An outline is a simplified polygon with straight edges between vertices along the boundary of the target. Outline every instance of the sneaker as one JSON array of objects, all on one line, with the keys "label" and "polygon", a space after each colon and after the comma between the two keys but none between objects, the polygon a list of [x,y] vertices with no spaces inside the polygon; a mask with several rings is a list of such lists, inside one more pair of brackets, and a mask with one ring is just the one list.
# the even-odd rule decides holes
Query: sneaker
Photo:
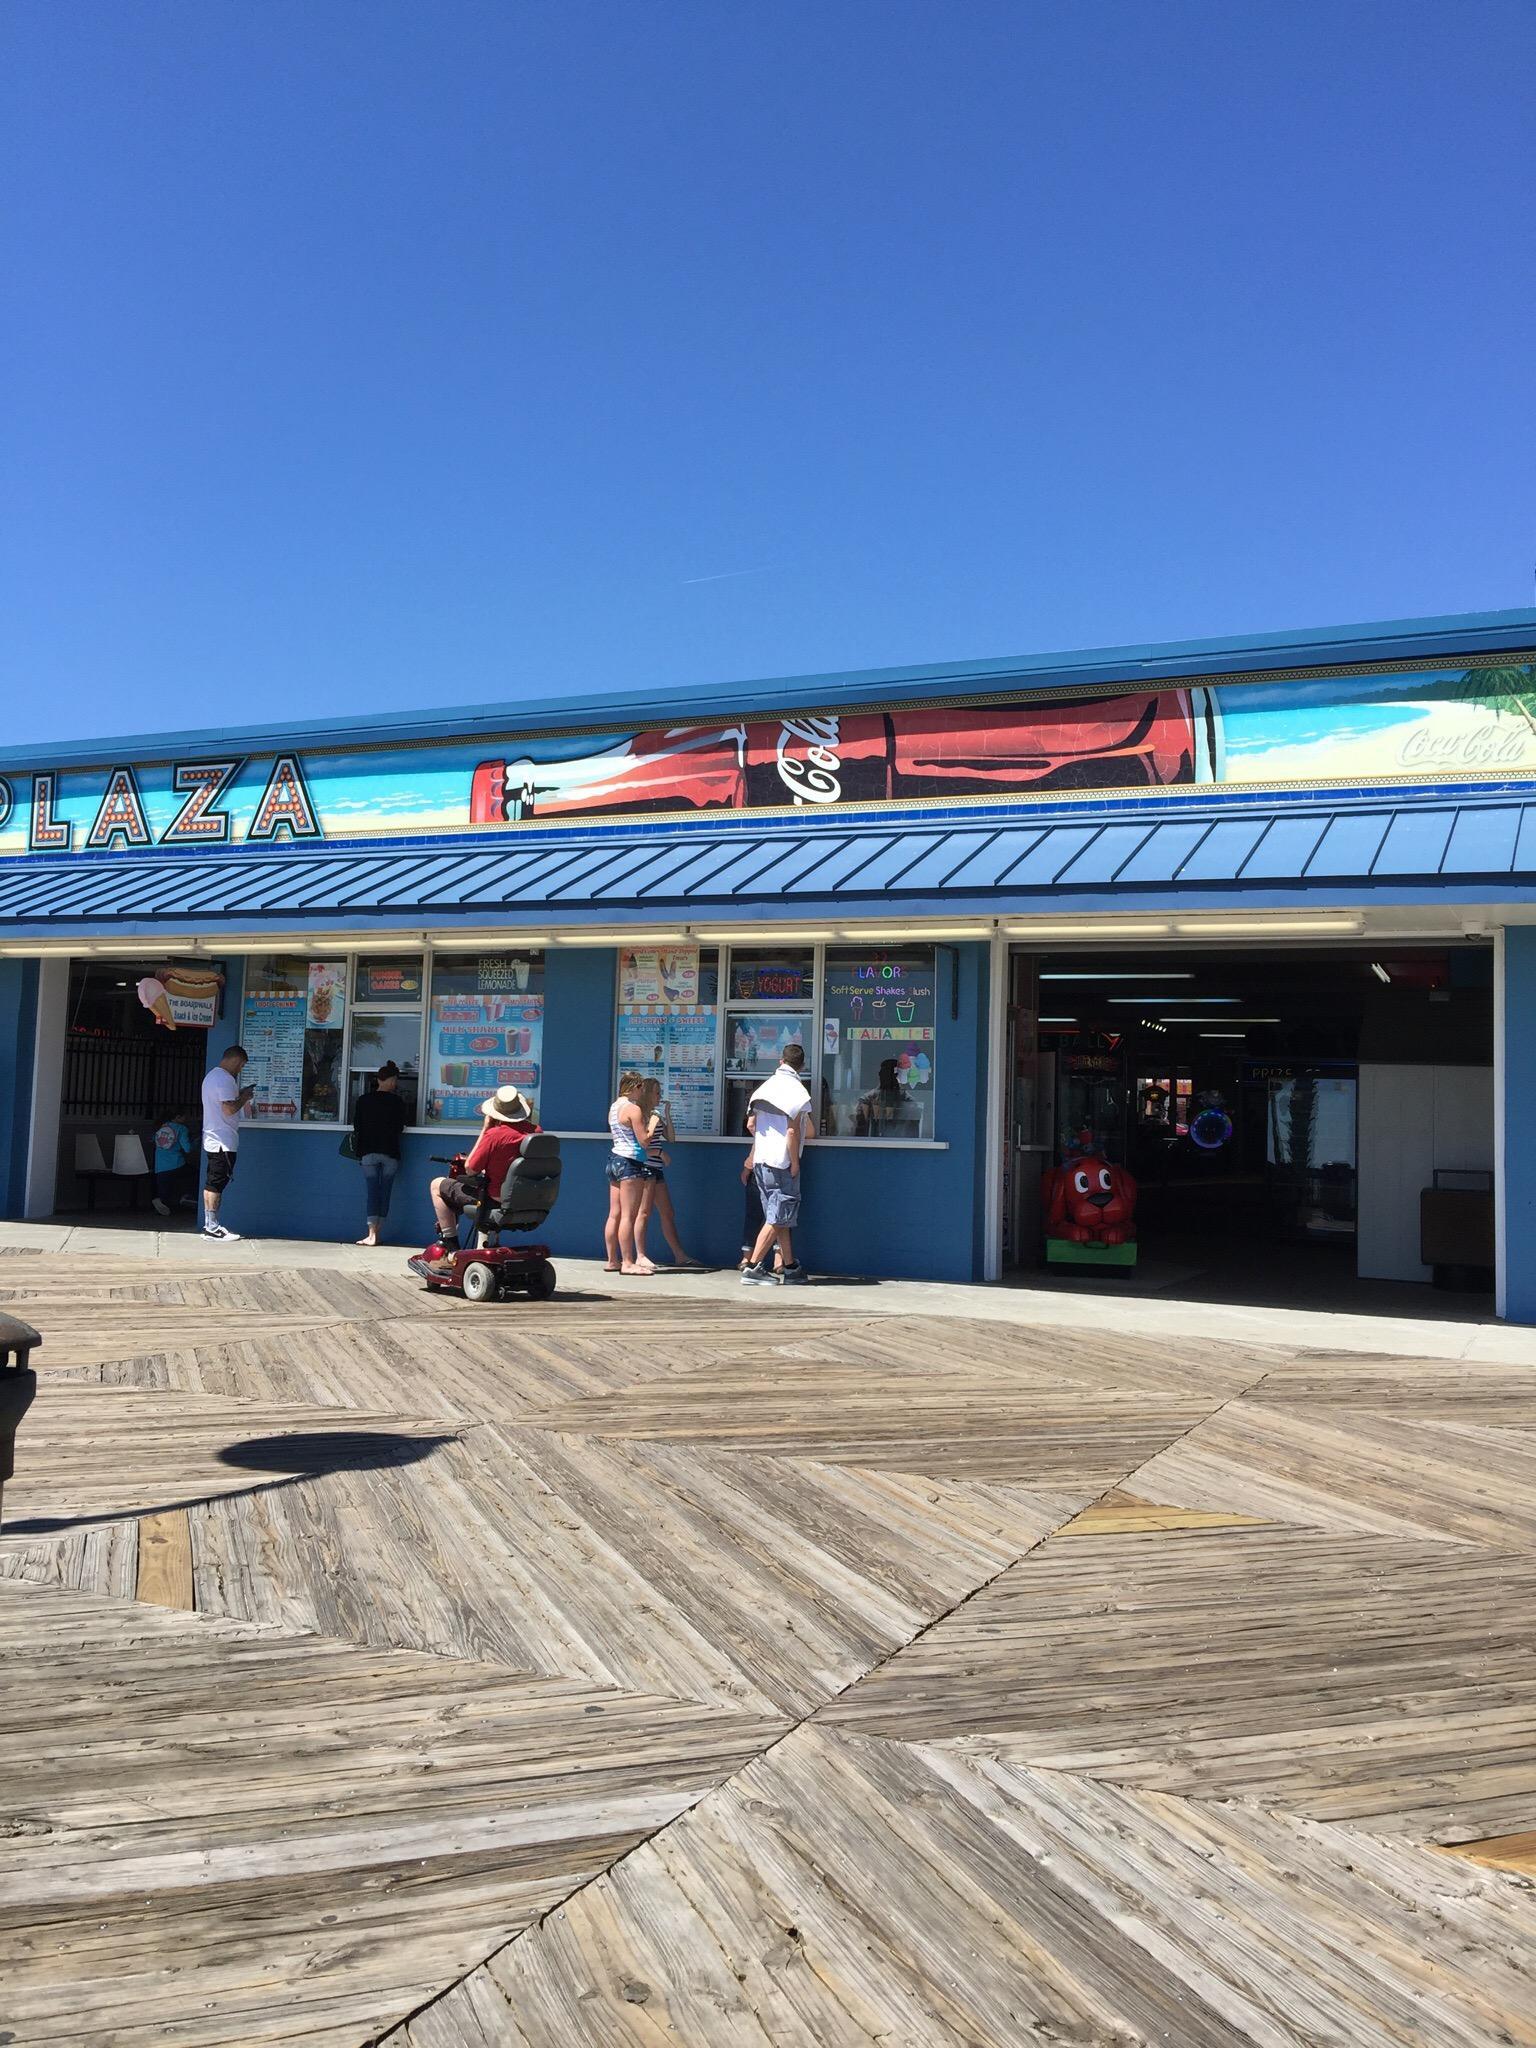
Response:
[{"label": "sneaker", "polygon": [[771,1285],[778,1284],[777,1277],[771,1269],[764,1265],[755,1265],[749,1264],[741,1270],[741,1284],[756,1284]]},{"label": "sneaker", "polygon": [[809,1284],[809,1275],[801,1262],[797,1262],[783,1269],[780,1277],[783,1284]]},{"label": "sneaker", "polygon": [[210,1225],[205,1224],[200,1234],[207,1239],[219,1241],[239,1241],[241,1235],[220,1224],[215,1223]]},{"label": "sneaker", "polygon": [[152,1199],[151,1206],[155,1213],[163,1217],[168,1217],[171,1213],[170,1206],[157,1196]]}]

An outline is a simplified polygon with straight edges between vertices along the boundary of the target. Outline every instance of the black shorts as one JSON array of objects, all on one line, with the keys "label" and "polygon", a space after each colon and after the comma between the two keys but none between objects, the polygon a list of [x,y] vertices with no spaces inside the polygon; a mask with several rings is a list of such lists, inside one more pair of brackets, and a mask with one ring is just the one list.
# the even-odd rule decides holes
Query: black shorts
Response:
[{"label": "black shorts", "polygon": [[208,1149],[205,1154],[206,1162],[206,1186],[209,1192],[221,1194],[228,1186],[235,1173],[237,1154],[233,1151],[222,1149]]},{"label": "black shorts", "polygon": [[451,1175],[443,1177],[440,1193],[446,1205],[457,1214],[463,1214],[470,1207],[482,1200],[486,1192],[484,1176],[477,1175]]}]

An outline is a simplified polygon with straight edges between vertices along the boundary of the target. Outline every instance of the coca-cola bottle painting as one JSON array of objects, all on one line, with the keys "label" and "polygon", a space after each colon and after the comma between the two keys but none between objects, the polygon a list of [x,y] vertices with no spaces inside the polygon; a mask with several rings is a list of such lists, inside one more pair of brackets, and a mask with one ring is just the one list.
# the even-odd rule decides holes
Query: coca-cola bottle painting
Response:
[{"label": "coca-cola bottle painting", "polygon": [[1176,784],[1195,780],[1199,746],[1194,692],[1173,690],[1033,704],[849,714],[801,714],[722,727],[678,727],[626,737],[575,759],[544,763],[529,758],[481,761],[472,774],[470,822],[495,825],[527,818],[735,808],[813,807],[904,799]]}]

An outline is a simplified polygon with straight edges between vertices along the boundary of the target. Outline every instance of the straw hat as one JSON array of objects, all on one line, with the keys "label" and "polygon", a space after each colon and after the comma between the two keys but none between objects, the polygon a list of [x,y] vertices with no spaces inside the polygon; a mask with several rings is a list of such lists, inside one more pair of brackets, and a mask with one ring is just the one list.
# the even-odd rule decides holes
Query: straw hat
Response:
[{"label": "straw hat", "polygon": [[515,1086],[503,1085],[481,1103],[480,1114],[494,1121],[504,1123],[531,1122],[535,1120],[533,1105]]}]

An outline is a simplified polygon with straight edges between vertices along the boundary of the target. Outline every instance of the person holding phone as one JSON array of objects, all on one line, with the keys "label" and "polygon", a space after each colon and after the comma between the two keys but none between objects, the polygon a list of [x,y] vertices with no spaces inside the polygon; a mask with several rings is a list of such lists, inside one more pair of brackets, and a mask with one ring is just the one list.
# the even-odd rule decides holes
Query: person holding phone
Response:
[{"label": "person holding phone", "polygon": [[211,1241],[237,1241],[240,1235],[224,1226],[219,1219],[222,1197],[234,1175],[240,1135],[240,1120],[256,1092],[254,1086],[240,1087],[237,1079],[249,1060],[245,1049],[237,1044],[228,1048],[217,1065],[206,1076],[202,1085],[203,1136],[202,1141],[205,1162],[204,1223],[201,1236]]}]

